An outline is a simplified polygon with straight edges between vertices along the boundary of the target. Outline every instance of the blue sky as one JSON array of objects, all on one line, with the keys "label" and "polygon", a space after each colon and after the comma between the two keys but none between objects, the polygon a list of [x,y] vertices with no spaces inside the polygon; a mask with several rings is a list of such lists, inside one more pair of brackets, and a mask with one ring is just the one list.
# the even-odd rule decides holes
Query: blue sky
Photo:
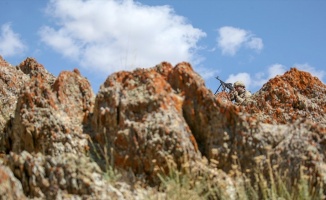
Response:
[{"label": "blue sky", "polygon": [[0,0],[0,6],[3,10],[0,14],[0,54],[7,61],[13,65],[17,65],[28,57],[33,57],[49,71],[57,76],[62,70],[72,70],[77,67],[81,72],[91,83],[96,94],[100,86],[111,73],[122,70],[129,70],[152,67],[163,61],[167,61],[174,65],[183,61],[190,62],[197,73],[203,77],[208,88],[215,92],[220,83],[213,77],[218,76],[226,82],[243,81],[251,92],[257,92],[270,78],[281,74],[293,67],[309,72],[325,83],[326,77],[326,0],[277,0],[273,1],[261,0],[143,0],[136,1],[128,0],[53,0],[49,1],[39,0]]}]

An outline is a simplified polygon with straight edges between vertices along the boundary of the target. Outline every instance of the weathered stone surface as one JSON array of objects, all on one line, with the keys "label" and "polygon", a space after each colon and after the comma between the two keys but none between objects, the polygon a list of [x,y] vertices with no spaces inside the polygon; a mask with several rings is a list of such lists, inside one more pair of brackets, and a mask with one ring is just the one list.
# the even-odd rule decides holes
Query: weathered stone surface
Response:
[{"label": "weathered stone surface", "polygon": [[131,168],[136,174],[147,174],[150,179],[156,179],[155,174],[167,168],[167,161],[172,159],[180,166],[182,163],[199,158],[200,154],[197,149],[197,145],[190,130],[188,125],[183,117],[182,108],[184,97],[178,94],[167,81],[167,74],[172,70],[172,66],[166,62],[151,69],[138,69],[132,72],[119,72],[110,76],[101,87],[95,102],[93,124],[95,132],[93,138],[102,145],[106,145],[110,152],[115,165],[126,169]]},{"label": "weathered stone surface", "polygon": [[323,126],[304,120],[298,120],[292,124],[284,125],[285,124],[275,125],[264,123],[251,124],[251,132],[245,132],[241,135],[236,136],[232,144],[229,148],[232,155],[236,157],[237,161],[240,165],[243,172],[247,172],[249,176],[253,176],[254,171],[258,166],[262,165],[264,170],[268,170],[267,164],[269,164],[279,171],[280,175],[286,173],[290,180],[299,179],[300,174],[299,172],[301,167],[306,168],[305,173],[308,173],[314,177],[318,176],[325,177],[324,167],[322,167],[325,160],[325,140],[326,130]]},{"label": "weathered stone surface", "polygon": [[0,66],[2,67],[6,66],[10,66],[10,64],[4,59],[3,58],[0,54]]},{"label": "weathered stone surface", "polygon": [[326,85],[321,82],[317,77],[313,77],[310,73],[298,70],[295,68],[291,68],[291,70],[280,76],[277,76],[268,81],[252,98],[253,101],[249,102],[245,108],[245,112],[251,113],[264,122],[268,123],[277,124],[281,123],[284,124],[290,122],[296,121],[296,119],[305,118],[317,123],[326,124]]},{"label": "weathered stone surface", "polygon": [[89,81],[83,77],[81,75],[78,69],[74,69],[74,72],[65,71],[61,72],[52,87],[53,92],[55,93],[58,101],[58,105],[62,111],[66,113],[70,119],[71,123],[76,126],[80,126],[81,125],[85,126],[88,122],[87,121],[89,117],[90,113],[92,113],[94,104],[95,96],[91,88]]},{"label": "weathered stone surface", "polygon": [[[226,171],[231,170],[231,163],[221,157],[235,157],[240,165],[243,172],[247,171],[249,175],[253,176],[253,170],[263,163],[264,171],[268,169],[268,163],[277,169],[281,174],[286,173],[290,181],[298,180],[300,175],[300,171],[311,176],[316,180],[320,178],[325,182],[325,147],[326,123],[325,119],[326,91],[326,86],[316,78],[305,72],[293,68],[282,76],[278,76],[268,81],[259,92],[253,95],[252,99],[248,100],[245,105],[240,107],[232,105],[223,94],[217,95],[217,99],[222,100],[223,106],[232,106],[237,108],[239,112],[234,113],[242,119],[237,119],[237,124],[229,124],[234,130],[233,134],[225,134],[226,138],[232,143],[227,143],[213,139],[218,148],[214,149],[215,154],[211,158],[224,163],[217,166]],[[219,153],[227,151],[226,155]]]},{"label": "weathered stone surface", "polygon": [[[189,63],[183,62],[174,67],[165,61],[151,69],[139,69],[129,72],[124,71],[115,73],[108,77],[95,98],[89,83],[76,69],[72,72],[64,71],[56,78],[33,58],[28,58],[15,68],[0,57],[0,90],[1,94],[0,111],[0,136],[2,155],[0,170],[1,182],[0,194],[6,194],[8,199],[27,198],[52,199],[104,199],[108,196],[112,199],[145,199],[154,194],[156,199],[166,199],[166,194],[157,192],[155,188],[142,188],[129,185],[126,180],[135,181],[142,178],[142,183],[159,184],[158,174],[169,172],[171,166],[194,175],[209,174],[211,182],[223,188],[225,199],[237,199],[236,186],[241,180],[235,179],[235,170],[240,170],[248,177],[253,177],[255,169],[260,166],[265,173],[271,164],[281,173],[287,173],[290,182],[298,178],[298,170],[326,184],[325,146],[326,124],[326,86],[316,78],[307,73],[294,68],[284,74],[270,80],[242,106],[237,106],[230,102],[225,92],[215,95],[205,87],[203,79],[194,71]],[[104,173],[99,166],[106,168],[111,164],[129,178],[121,182],[113,183],[106,179]],[[94,142],[88,145],[89,135]],[[18,191],[22,186],[24,194]],[[92,151],[87,153],[90,146]]]},{"label": "weathered stone surface", "polygon": [[202,153],[210,159],[218,157],[220,164],[227,162],[229,158],[228,146],[230,146],[235,134],[237,134],[237,124],[241,123],[242,120],[238,113],[238,108],[234,106],[229,102],[226,103],[220,98],[215,97],[211,91],[207,89],[202,78],[198,74],[194,72],[189,63],[180,63],[174,68],[172,73],[169,74],[169,78],[168,80],[174,90],[179,92],[179,93],[184,99],[182,106],[183,117],[190,128],[198,144],[198,147]]},{"label": "weathered stone surface", "polygon": [[43,66],[37,63],[34,59],[29,58],[20,64],[18,68],[28,75],[30,79],[21,89],[17,104],[16,103],[15,117],[8,123],[7,130],[7,151],[20,152],[24,150],[31,152],[41,152],[48,155],[56,155],[65,152],[72,152],[76,154],[87,152],[88,148],[87,134],[83,132],[85,122],[92,108],[94,97],[91,87],[88,81],[77,72],[62,72],[57,79],[45,70]]},{"label": "weathered stone surface", "polygon": [[23,200],[27,199],[23,192],[21,183],[19,181],[13,174],[11,170],[8,167],[0,165],[0,199],[3,200],[14,200],[18,199]]},{"label": "weathered stone surface", "polygon": [[113,185],[107,180],[97,164],[88,157],[84,155],[78,155],[70,153],[66,153],[56,156],[45,156],[41,153],[33,154],[24,151],[19,154],[11,153],[7,156],[5,161],[15,175],[22,183],[24,193],[30,198],[49,199],[133,199],[142,199],[151,194],[143,191],[143,196],[139,196],[142,194],[140,190],[138,194],[133,194],[127,184],[120,182]]},{"label": "weathered stone surface", "polygon": [[14,118],[14,113],[16,108],[18,96],[20,93],[20,91],[29,80],[30,78],[18,69],[12,66],[8,63],[0,56],[0,109],[0,149],[1,152],[5,152],[8,142],[5,141],[8,136],[7,133],[7,128],[10,124],[10,120]]},{"label": "weathered stone surface", "polygon": [[29,57],[27,58],[16,67],[22,71],[22,72],[31,77],[39,77],[39,79],[41,79],[47,82],[48,82],[51,86],[55,79],[55,76],[50,73],[45,69],[43,65],[37,62],[34,58]]}]

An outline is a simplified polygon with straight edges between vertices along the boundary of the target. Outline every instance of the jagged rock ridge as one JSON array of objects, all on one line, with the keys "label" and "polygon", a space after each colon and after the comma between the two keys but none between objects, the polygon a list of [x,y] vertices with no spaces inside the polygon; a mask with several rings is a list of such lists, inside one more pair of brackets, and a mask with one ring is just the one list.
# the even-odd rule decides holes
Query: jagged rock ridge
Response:
[{"label": "jagged rock ridge", "polygon": [[[325,180],[325,139],[326,129],[325,116],[326,86],[316,78],[307,73],[294,68],[282,75],[269,80],[253,97],[242,106],[236,106],[223,98],[223,94],[215,95],[205,87],[203,79],[194,71],[189,63],[180,63],[174,67],[166,61],[150,69],[137,69],[131,72],[122,71],[110,75],[101,87],[97,95],[94,94],[87,79],[81,76],[77,69],[72,72],[64,71],[56,78],[34,59],[28,58],[15,68],[0,57],[1,104],[0,133],[2,155],[0,174],[9,184],[16,185],[7,193],[9,198],[24,197],[31,198],[35,197],[55,199],[69,196],[96,199],[102,199],[108,196],[118,199],[139,199],[151,194],[151,190],[131,189],[127,183],[119,182],[120,186],[108,182],[103,176],[103,169],[108,162],[133,177],[142,177],[150,185],[160,184],[159,174],[168,173],[172,164],[181,169],[187,167],[196,172],[209,171],[223,188],[230,199],[237,199],[233,189],[236,182],[232,180],[232,158],[236,157],[242,169],[249,177],[253,175],[252,170],[257,164],[257,158],[270,158],[272,162],[278,164],[280,172],[288,171],[293,179],[300,165],[309,166],[309,170]],[[214,161],[214,168],[207,164]],[[24,193],[17,192],[21,186]],[[100,158],[94,155],[100,152]],[[3,188],[0,194],[5,193]]]}]

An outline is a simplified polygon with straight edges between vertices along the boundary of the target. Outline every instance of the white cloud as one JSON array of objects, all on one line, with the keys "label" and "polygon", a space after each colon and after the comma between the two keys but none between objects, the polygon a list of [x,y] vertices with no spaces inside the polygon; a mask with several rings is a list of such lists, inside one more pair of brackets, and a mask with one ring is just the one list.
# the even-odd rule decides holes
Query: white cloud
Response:
[{"label": "white cloud", "polygon": [[43,42],[48,43],[46,44],[52,47],[52,48],[61,53],[66,57],[77,59],[79,58],[80,52],[78,46],[72,38],[68,36],[70,34],[63,30],[56,31],[52,28],[48,27],[42,27],[39,32],[41,36]]},{"label": "white cloud", "polygon": [[151,67],[163,61],[167,61],[173,64],[184,61],[194,63],[200,58],[196,56],[197,43],[201,38],[207,36],[204,32],[187,23],[186,19],[175,14],[172,8],[168,6],[146,6],[131,0],[95,1],[72,0],[68,1],[62,0],[51,0],[47,9],[48,14],[56,20],[58,28],[45,26],[40,29],[40,34],[42,41],[60,53],[69,58],[76,60],[83,66],[87,68],[92,67],[97,70],[108,73],[125,69],[130,70],[137,67]]},{"label": "white cloud", "polygon": [[261,38],[253,37],[249,39],[245,44],[248,48],[253,49],[259,51],[263,48],[263,43]]},{"label": "white cloud", "polygon": [[215,77],[215,75],[219,73],[221,71],[217,69],[211,69],[201,66],[199,67],[197,68],[199,69],[195,69],[196,73],[197,71],[198,73],[203,79],[207,79]]},{"label": "white cloud", "polygon": [[232,74],[231,74],[225,82],[228,83],[233,83],[237,81],[241,81],[245,84],[246,88],[249,88],[251,84],[251,78],[249,73],[241,72],[243,73],[234,74],[236,75]]},{"label": "white cloud", "polygon": [[284,65],[278,64],[273,64],[275,65],[271,65],[268,69],[268,79],[273,78],[278,75],[283,75],[286,71],[286,67]]},{"label": "white cloud", "polygon": [[267,74],[263,72],[258,72],[252,76],[251,81],[253,87],[257,87],[261,88],[263,85],[269,81],[269,79],[273,78],[278,75],[283,75],[286,71],[287,70],[285,66],[280,64],[274,64],[270,66],[269,66],[267,70],[268,73]]},{"label": "white cloud", "polygon": [[26,47],[21,40],[19,35],[12,30],[11,27],[10,23],[6,23],[1,26],[0,45],[0,55],[5,56],[3,57],[10,56],[14,56],[22,53],[25,51]]},{"label": "white cloud", "polygon": [[318,70],[306,63],[304,64],[296,64],[294,65],[297,69],[311,73],[311,75],[316,76],[319,80],[323,81],[324,76],[326,75],[326,71],[320,70]]},{"label": "white cloud", "polygon": [[218,33],[219,35],[217,40],[218,46],[222,51],[222,54],[226,55],[230,55],[232,56],[236,54],[239,49],[243,46],[247,47],[247,48],[259,51],[263,48],[263,43],[261,38],[256,37],[248,31],[241,29],[233,27],[228,26],[224,26],[224,27],[219,28]]}]

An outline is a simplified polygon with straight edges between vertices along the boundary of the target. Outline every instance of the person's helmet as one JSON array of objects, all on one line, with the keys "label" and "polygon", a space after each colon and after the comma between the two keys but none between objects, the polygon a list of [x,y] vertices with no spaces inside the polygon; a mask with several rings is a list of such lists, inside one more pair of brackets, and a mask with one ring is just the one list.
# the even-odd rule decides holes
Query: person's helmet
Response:
[{"label": "person's helmet", "polygon": [[240,86],[245,87],[244,83],[240,81],[236,81],[234,84],[234,87]]}]

